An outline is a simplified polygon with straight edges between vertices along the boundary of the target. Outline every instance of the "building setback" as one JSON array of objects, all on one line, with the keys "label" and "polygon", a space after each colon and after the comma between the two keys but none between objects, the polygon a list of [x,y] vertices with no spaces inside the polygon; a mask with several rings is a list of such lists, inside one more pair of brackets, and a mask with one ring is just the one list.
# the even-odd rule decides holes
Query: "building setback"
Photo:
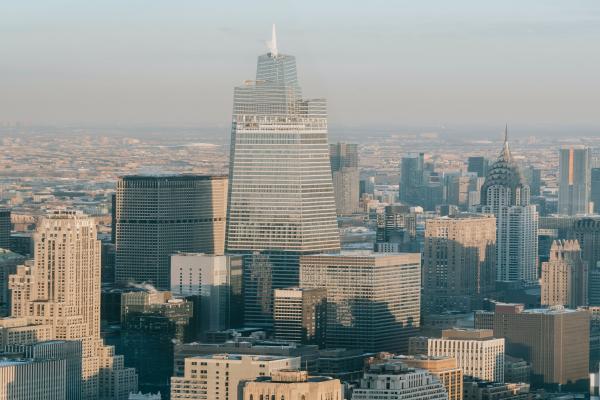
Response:
[{"label": "building setback", "polygon": [[80,212],[66,211],[56,211],[40,219],[34,237],[35,253],[33,266],[18,266],[16,274],[10,276],[9,287],[12,291],[11,318],[0,319],[0,340],[3,345],[26,345],[45,340],[82,340],[82,398],[93,400],[106,398],[125,400],[130,392],[137,391],[137,376],[134,369],[124,368],[123,356],[114,355],[114,348],[105,345],[100,335],[100,242],[97,238],[96,221]]},{"label": "building setback", "polygon": [[232,121],[226,246],[228,253],[244,254],[244,317],[246,326],[272,328],[273,306],[273,289],[299,285],[299,255],[340,250],[340,245],[328,144],[327,107],[325,99],[303,99],[298,80],[295,57],[278,52],[274,28],[268,53],[258,56],[256,79],[235,88]]},{"label": "building setback", "polygon": [[536,206],[530,204],[530,189],[523,179],[518,166],[513,159],[508,142],[508,133],[505,129],[504,145],[497,159],[488,169],[485,181],[481,189],[481,212],[495,214],[497,225],[496,233],[497,237],[496,244],[497,262],[496,260],[497,281],[508,282],[522,282],[533,283],[538,281],[538,214]]}]

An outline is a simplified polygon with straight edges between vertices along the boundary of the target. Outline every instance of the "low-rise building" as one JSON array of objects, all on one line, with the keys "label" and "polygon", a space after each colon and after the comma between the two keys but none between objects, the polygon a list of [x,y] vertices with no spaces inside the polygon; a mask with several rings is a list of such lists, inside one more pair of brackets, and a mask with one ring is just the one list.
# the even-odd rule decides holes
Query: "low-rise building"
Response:
[{"label": "low-rise building", "polygon": [[287,369],[300,369],[300,358],[293,358],[272,356],[227,354],[217,354],[211,355],[185,358],[184,376],[180,377],[176,376],[171,378],[171,400],[183,400],[187,399],[204,400],[237,400],[242,398],[241,382],[271,375],[276,371]]},{"label": "low-rise building", "polygon": [[426,370],[411,368],[400,362],[396,361],[372,365],[361,380],[359,388],[353,390],[351,400],[387,400],[400,399],[423,400],[447,400],[448,396],[443,385],[438,379]]},{"label": "low-rise building", "polygon": [[492,330],[465,329],[451,329],[442,331],[442,338],[413,337],[409,341],[409,354],[414,355],[441,356],[452,357],[456,359],[459,367],[463,370],[464,375],[489,381],[504,382],[504,365],[505,343],[503,338],[494,337]]},{"label": "low-rise building", "polygon": [[21,399],[36,400],[62,400],[67,398],[66,360],[5,359],[0,361],[0,399],[13,399],[17,400]]},{"label": "low-rise building", "polygon": [[447,391],[449,400],[463,400],[463,373],[462,369],[458,367],[456,359],[452,357],[436,356],[430,356],[418,355],[416,356],[401,356],[392,358],[392,360],[399,360],[410,367],[422,369],[426,370],[439,379]]},{"label": "low-rise building", "polygon": [[279,399],[322,400],[322,399],[335,400],[343,400],[342,387],[341,383],[338,379],[322,376],[309,376],[306,371],[290,370],[280,370],[274,372],[269,376],[260,377],[253,381],[245,383],[243,389],[243,400],[259,400],[262,398],[270,399],[272,398]]}]

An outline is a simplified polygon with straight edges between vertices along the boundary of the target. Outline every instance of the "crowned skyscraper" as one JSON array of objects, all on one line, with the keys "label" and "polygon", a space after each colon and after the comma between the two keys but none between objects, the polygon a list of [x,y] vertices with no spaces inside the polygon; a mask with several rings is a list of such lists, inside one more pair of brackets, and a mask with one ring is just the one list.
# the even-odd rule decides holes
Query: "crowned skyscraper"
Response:
[{"label": "crowned skyscraper", "polygon": [[514,162],[509,147],[507,129],[505,129],[504,146],[498,158],[490,167],[481,190],[481,206],[483,212],[492,213],[496,216],[497,226],[496,234],[497,274],[497,281],[512,282],[520,281],[530,283],[537,280],[538,248],[537,234],[538,226],[538,214],[535,206],[530,205],[530,197],[529,186],[524,183],[518,167]]},{"label": "crowned skyscraper", "polygon": [[228,225],[226,243],[227,251],[246,255],[244,262],[245,322],[254,326],[271,324],[273,289],[298,285],[299,255],[340,250],[340,246],[328,146],[326,101],[322,99],[303,99],[297,77],[295,57],[278,52],[274,26],[268,54],[259,56],[255,81],[248,81],[234,90],[229,185]]}]

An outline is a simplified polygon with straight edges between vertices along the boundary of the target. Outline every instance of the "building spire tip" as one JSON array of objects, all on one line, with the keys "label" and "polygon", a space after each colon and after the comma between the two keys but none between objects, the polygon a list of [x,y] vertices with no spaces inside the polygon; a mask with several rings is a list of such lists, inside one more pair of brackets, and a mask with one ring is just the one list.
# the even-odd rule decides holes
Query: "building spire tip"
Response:
[{"label": "building spire tip", "polygon": [[276,26],[273,22],[272,29],[272,34],[271,41],[267,43],[269,50],[269,52],[273,57],[277,57],[278,53],[277,44],[276,30]]}]

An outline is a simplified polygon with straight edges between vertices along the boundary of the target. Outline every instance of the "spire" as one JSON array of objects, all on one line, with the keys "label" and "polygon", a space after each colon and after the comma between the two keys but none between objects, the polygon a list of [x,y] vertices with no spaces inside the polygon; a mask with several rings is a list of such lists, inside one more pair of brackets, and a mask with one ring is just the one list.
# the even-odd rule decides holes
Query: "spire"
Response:
[{"label": "spire", "polygon": [[500,154],[499,159],[509,162],[511,161],[511,154],[508,141],[508,126],[506,123],[504,134],[504,139],[503,148]]},{"label": "spire", "polygon": [[269,52],[272,57],[277,57],[278,55],[277,43],[276,32],[276,27],[274,23],[272,26],[272,36],[271,41],[267,42],[268,48],[269,48]]}]

